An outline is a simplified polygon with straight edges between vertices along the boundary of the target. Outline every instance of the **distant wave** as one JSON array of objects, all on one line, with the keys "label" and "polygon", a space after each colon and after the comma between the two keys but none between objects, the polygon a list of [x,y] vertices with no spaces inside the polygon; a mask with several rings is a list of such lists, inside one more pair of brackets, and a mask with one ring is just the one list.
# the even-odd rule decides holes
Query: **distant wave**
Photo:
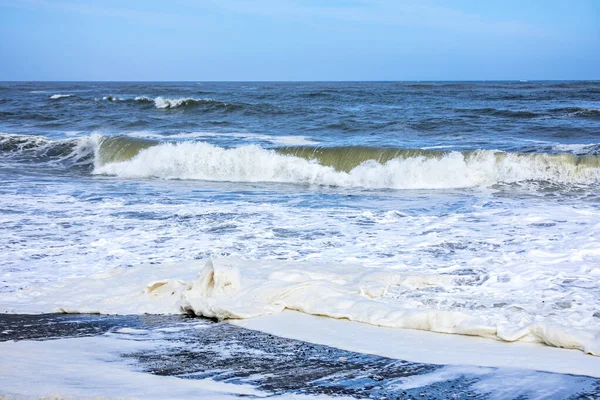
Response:
[{"label": "distant wave", "polygon": [[511,110],[506,109],[484,108],[477,109],[458,109],[457,111],[469,114],[500,117],[511,118],[535,118],[543,115],[533,112],[529,111]]},{"label": "distant wave", "polygon": [[150,98],[143,96],[136,96],[134,100],[138,102],[145,103],[150,103],[154,102],[154,100]]},{"label": "distant wave", "polygon": [[153,102],[155,107],[158,109],[170,109],[190,107],[203,105],[207,106],[223,108],[232,108],[237,107],[230,103],[224,102],[209,98],[200,99],[190,98],[167,98],[160,96],[153,99],[143,96],[139,96],[135,98],[135,101],[145,103],[149,103]]},{"label": "distant wave", "polygon": [[110,101],[114,101],[112,102],[119,101],[124,101],[127,99],[121,98],[120,98],[116,96],[108,95],[110,96],[105,96],[104,95],[103,100]]},{"label": "distant wave", "polygon": [[567,107],[563,108],[556,108],[549,111],[553,114],[561,114],[571,116],[585,117],[595,119],[600,119],[600,109],[595,109],[579,107]]},{"label": "distant wave", "polygon": [[155,97],[142,96],[130,97],[121,97],[113,95],[103,96],[102,100],[117,103],[137,103],[146,106],[152,104],[157,110],[197,110],[201,112],[233,112],[242,111],[248,113],[253,113],[258,115],[277,114],[285,113],[278,105],[267,103],[258,103],[254,104],[248,103],[233,103],[210,98],[174,97],[165,97],[161,96]]},{"label": "distant wave", "polygon": [[55,94],[50,96],[49,95],[49,99],[57,100],[58,99],[72,97],[75,95],[69,94]]},{"label": "distant wave", "polygon": [[485,108],[473,109],[456,109],[461,113],[485,116],[489,116],[509,118],[521,118],[525,119],[547,117],[571,117],[600,118],[600,110],[580,107],[564,107],[545,110],[533,111],[512,110],[506,109]]},{"label": "distant wave", "polygon": [[[201,107],[203,106],[209,109],[221,109],[229,111],[243,108],[243,105],[230,103],[209,98],[198,99],[189,97],[175,98],[170,98],[159,96],[154,98],[145,96],[137,96],[134,98],[121,97],[113,95],[102,96],[102,100],[113,102],[134,102],[144,104],[153,104],[156,109],[173,109],[184,108]],[[54,97],[56,96],[66,97],[72,95],[55,95],[50,98],[56,99],[60,97]]]}]

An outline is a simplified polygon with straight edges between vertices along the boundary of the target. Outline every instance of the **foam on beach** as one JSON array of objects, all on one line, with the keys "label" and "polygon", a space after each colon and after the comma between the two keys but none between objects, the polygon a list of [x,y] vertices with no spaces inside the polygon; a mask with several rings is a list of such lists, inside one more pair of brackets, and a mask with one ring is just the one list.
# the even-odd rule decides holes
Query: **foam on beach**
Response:
[{"label": "foam on beach", "polygon": [[582,327],[577,328],[559,324],[550,317],[542,318],[537,317],[535,322],[521,325],[510,322],[510,309],[485,310],[484,312],[417,308],[408,300],[385,301],[384,295],[393,287],[402,287],[414,291],[435,287],[443,288],[456,285],[457,276],[434,274],[409,274],[387,269],[366,269],[360,266],[329,266],[325,268],[309,264],[247,261],[238,259],[215,259],[205,263],[195,262],[151,268],[140,267],[97,274],[83,279],[71,279],[41,288],[32,288],[14,293],[1,294],[0,298],[10,312],[45,312],[131,314],[149,313],[154,314],[188,313],[221,320],[253,318],[293,310],[308,314],[348,320],[384,327],[422,330],[443,333],[487,337],[509,342],[520,341],[545,343],[550,346],[580,350],[593,355],[600,355],[600,331]]}]

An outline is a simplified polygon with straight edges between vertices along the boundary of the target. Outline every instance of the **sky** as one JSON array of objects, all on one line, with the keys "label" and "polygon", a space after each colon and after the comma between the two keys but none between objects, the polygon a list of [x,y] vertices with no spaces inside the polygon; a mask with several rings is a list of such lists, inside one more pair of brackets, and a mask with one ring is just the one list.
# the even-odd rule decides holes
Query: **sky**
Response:
[{"label": "sky", "polygon": [[0,80],[51,80],[186,81],[447,80],[561,80],[600,79],[600,0],[506,0],[500,1],[458,0],[93,0],[1,0],[0,8]]}]

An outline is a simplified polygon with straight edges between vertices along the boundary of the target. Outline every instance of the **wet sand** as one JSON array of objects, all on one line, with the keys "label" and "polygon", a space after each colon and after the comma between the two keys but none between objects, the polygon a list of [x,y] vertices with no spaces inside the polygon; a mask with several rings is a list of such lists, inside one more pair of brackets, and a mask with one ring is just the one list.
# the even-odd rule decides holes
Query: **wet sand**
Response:
[{"label": "wet sand", "polygon": [[[283,338],[225,323],[183,316],[164,316],[148,315],[126,316],[48,314],[38,315],[6,315],[0,315],[0,341],[42,341],[110,335],[119,339],[149,342],[151,347],[142,351],[122,352],[122,360],[147,374],[177,377],[183,379],[210,379],[231,384],[249,385],[268,395],[347,396],[353,398],[398,399],[462,399],[511,398],[551,398],[588,399],[600,398],[600,379],[532,371],[523,372],[539,383],[547,380],[548,385],[527,385],[527,380],[512,379],[520,373],[505,368],[457,367],[412,362],[341,350],[331,347]],[[511,387],[511,392],[500,392],[503,383]],[[11,362],[5,359],[1,363]]]}]

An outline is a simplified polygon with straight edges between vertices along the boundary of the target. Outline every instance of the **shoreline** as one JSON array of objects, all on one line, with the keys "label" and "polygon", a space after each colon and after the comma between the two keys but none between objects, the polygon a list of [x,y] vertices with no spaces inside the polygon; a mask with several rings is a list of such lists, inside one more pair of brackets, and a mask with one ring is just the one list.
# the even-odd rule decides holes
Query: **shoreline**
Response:
[{"label": "shoreline", "polygon": [[[318,396],[342,396],[346,398],[482,398],[583,398],[600,395],[600,379],[580,376],[517,369],[420,363],[341,349],[273,335],[234,324],[176,315],[137,315],[125,316],[70,314],[51,314],[29,315],[2,314],[0,318],[0,350],[3,354],[0,369],[7,382],[1,386],[0,395],[22,398],[56,395],[72,398],[93,397],[164,398],[178,390],[180,398],[207,389],[206,396],[240,396],[254,398],[314,398]],[[84,371],[97,369],[110,371],[100,378],[87,376]],[[148,381],[156,391],[148,396],[141,394],[148,392]],[[135,380],[126,380],[129,373],[136,373]],[[289,330],[298,326],[288,325]],[[314,323],[305,328],[316,327]]]},{"label": "shoreline", "polygon": [[[580,350],[560,348],[536,342],[508,342],[485,337],[440,333],[421,330],[383,327],[340,319],[316,316],[288,310],[281,313],[249,319],[228,321],[233,324],[283,337],[342,348],[346,350],[418,362],[445,365],[470,365],[484,367],[497,367],[518,368],[564,374],[583,375],[600,378],[600,357],[584,353]],[[370,337],[378,338],[378,341],[366,342],[362,339]]]}]

